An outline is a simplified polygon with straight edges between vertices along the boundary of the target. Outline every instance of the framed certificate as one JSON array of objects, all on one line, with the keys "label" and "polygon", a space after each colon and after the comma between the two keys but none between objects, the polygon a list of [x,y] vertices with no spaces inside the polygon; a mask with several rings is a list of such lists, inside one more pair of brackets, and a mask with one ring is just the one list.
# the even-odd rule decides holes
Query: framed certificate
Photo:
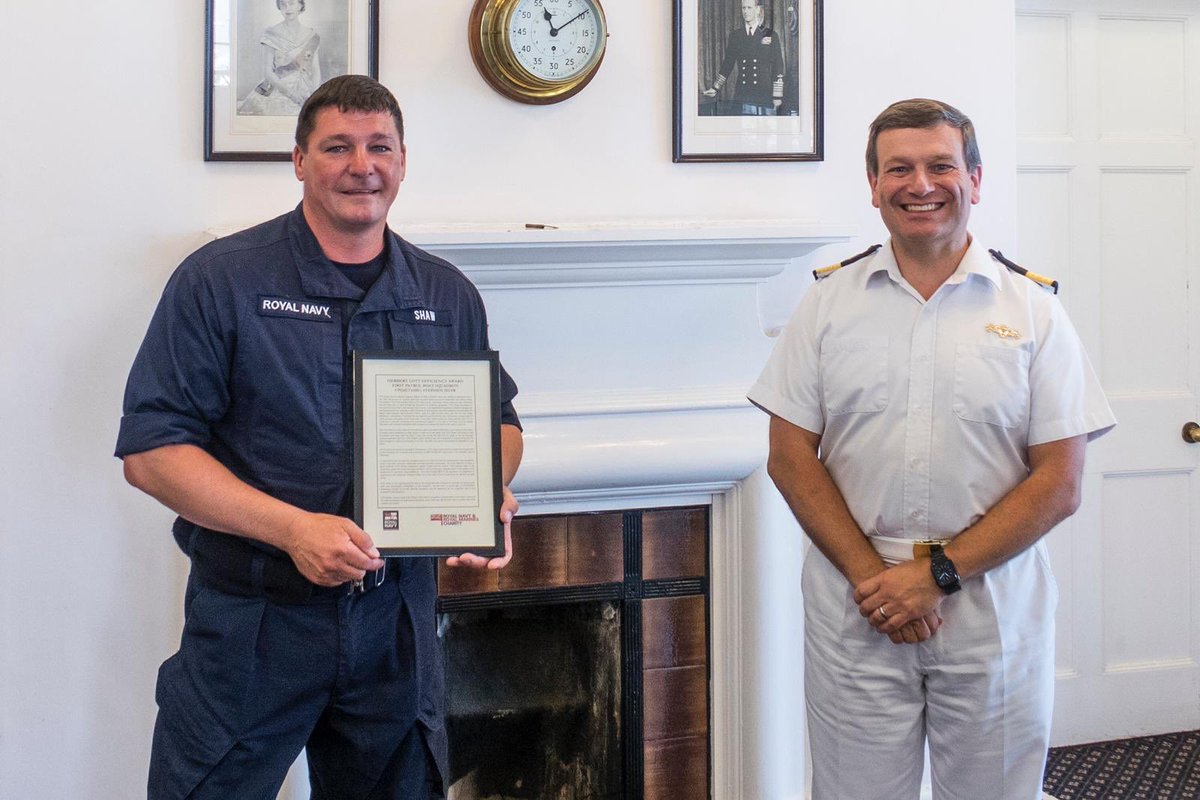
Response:
[{"label": "framed certificate", "polygon": [[370,535],[383,556],[503,555],[503,526],[498,517],[503,499],[500,435],[499,364],[497,352],[371,351],[354,353],[355,491],[355,521]]}]

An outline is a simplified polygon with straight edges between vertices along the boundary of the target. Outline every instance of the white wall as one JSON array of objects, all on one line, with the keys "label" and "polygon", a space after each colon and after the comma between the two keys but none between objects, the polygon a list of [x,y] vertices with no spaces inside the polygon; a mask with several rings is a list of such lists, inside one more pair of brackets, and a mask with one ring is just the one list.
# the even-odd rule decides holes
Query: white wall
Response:
[{"label": "white wall", "polygon": [[[282,164],[205,164],[201,156],[204,3],[66,0],[58,3],[4,3],[4,120],[0,130],[0,402],[0,655],[0,796],[128,798],[142,791],[154,713],[153,690],[157,664],[173,651],[178,636],[183,560],[169,537],[170,514],[125,485],[112,453],[126,373],[165,278],[208,228],[252,223],[289,209],[300,196],[289,166]],[[943,97],[971,114],[979,127],[985,162],[984,197],[973,228],[1000,245],[1015,237],[1013,3],[1009,0],[826,0],[825,162],[818,164],[671,164],[671,4],[665,0],[607,0],[611,40],[601,73],[581,95],[557,107],[525,108],[488,90],[470,63],[464,32],[470,3],[382,3],[381,78],[397,93],[408,115],[410,170],[392,219],[399,229],[411,221],[555,220],[794,217],[859,226],[855,247],[879,240],[882,228],[868,203],[861,158],[866,124],[889,101],[908,96]],[[812,264],[802,264],[763,293],[767,320],[785,315]],[[569,164],[590,192],[569,192],[544,172],[544,163]]]}]

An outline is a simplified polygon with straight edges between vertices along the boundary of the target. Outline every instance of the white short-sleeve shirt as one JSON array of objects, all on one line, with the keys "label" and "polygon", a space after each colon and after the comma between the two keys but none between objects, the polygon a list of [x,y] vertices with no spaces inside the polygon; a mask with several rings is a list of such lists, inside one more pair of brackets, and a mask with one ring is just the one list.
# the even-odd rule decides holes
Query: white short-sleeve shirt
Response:
[{"label": "white short-sleeve shirt", "polygon": [[1114,417],[1075,330],[1060,303],[1045,288],[997,263],[980,243],[973,240],[955,273],[925,302],[901,275],[889,241],[873,255],[838,271],[808,289],[748,397],[757,406],[821,437],[820,456],[864,533],[903,537],[952,536],[974,523],[1028,474],[1027,447],[1083,434],[1096,438],[1115,426]]}]

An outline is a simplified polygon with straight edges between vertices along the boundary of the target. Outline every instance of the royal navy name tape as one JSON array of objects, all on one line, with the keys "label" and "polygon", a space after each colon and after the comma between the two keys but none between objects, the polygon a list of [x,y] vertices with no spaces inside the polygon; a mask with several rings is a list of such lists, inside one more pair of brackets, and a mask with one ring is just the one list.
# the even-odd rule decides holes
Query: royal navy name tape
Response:
[{"label": "royal navy name tape", "polygon": [[404,309],[394,312],[395,318],[408,323],[430,325],[447,326],[452,324],[452,315],[450,310],[438,310],[423,308],[415,308],[411,309]]},{"label": "royal navy name tape", "polygon": [[260,297],[258,304],[258,314],[266,316],[274,316],[328,322],[333,321],[330,303],[318,303],[284,298],[266,297]]}]

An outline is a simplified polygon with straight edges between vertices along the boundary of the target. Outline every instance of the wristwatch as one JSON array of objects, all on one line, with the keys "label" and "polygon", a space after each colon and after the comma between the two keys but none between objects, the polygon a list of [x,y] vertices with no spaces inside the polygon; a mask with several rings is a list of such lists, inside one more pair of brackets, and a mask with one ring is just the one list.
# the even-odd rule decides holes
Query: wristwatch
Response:
[{"label": "wristwatch", "polygon": [[932,577],[944,594],[948,595],[958,591],[962,588],[957,570],[953,562],[944,552],[942,545],[934,545],[930,546],[931,568]]}]

